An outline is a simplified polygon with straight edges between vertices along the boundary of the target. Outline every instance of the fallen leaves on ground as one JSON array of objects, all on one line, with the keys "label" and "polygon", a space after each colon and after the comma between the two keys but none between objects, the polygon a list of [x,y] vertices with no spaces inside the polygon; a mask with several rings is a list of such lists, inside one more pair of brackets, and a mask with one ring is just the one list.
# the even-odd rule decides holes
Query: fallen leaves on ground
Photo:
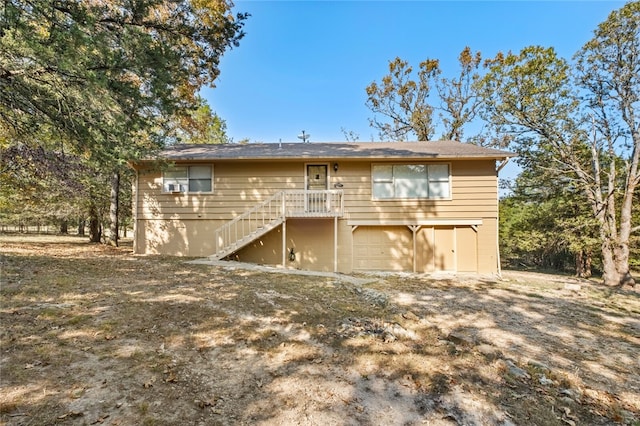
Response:
[{"label": "fallen leaves on ground", "polygon": [[159,425],[188,424],[340,424],[529,425],[638,424],[640,418],[640,301],[637,293],[609,290],[593,282],[560,276],[507,272],[502,280],[490,277],[433,277],[404,274],[367,275],[369,284],[355,284],[330,277],[303,276],[188,264],[182,258],[133,256],[129,246],[118,248],[89,244],[79,237],[0,235],[1,266],[0,285],[0,372],[0,425],[50,424]]}]

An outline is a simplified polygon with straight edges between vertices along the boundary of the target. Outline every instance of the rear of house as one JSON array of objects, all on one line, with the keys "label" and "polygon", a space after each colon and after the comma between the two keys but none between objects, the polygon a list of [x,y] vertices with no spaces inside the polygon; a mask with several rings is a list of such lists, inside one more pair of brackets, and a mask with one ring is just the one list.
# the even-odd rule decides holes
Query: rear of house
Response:
[{"label": "rear of house", "polygon": [[137,178],[134,189],[135,253],[204,256],[311,270],[350,273],[356,271],[385,271],[494,273],[498,271],[498,187],[496,163],[506,161],[512,153],[449,141],[433,142],[353,143],[319,143],[192,145],[175,146],[162,152],[158,158],[172,163],[170,167],[158,168],[152,160],[134,163]]}]

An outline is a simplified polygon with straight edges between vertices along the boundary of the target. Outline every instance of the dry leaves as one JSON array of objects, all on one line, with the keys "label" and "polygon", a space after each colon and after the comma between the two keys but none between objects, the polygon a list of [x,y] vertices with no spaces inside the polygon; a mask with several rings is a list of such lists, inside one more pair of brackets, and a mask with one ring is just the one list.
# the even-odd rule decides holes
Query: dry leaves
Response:
[{"label": "dry leaves", "polygon": [[131,256],[130,249],[87,244],[83,239],[51,237],[40,240],[0,236],[2,272],[0,276],[0,322],[12,326],[0,328],[3,363],[0,387],[0,422],[7,425],[36,424],[218,424],[222,422],[244,424],[466,424],[571,425],[640,422],[640,322],[640,301],[637,296],[608,292],[587,281],[567,287],[564,278],[519,274],[502,281],[478,277],[450,279],[391,274],[374,276],[370,285],[359,285],[324,277],[300,276],[186,264],[180,258]]}]

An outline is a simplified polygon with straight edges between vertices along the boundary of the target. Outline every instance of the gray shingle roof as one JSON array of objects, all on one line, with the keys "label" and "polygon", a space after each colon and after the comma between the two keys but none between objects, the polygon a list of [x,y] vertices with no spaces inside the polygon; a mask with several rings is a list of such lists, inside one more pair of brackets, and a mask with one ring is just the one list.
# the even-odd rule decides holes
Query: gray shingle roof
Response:
[{"label": "gray shingle roof", "polygon": [[476,145],[451,141],[439,141],[435,142],[373,142],[289,143],[224,144],[190,145],[175,145],[160,152],[158,158],[175,161],[182,160],[250,160],[305,159],[419,159],[502,159],[515,156],[515,154],[507,151],[481,147]]}]

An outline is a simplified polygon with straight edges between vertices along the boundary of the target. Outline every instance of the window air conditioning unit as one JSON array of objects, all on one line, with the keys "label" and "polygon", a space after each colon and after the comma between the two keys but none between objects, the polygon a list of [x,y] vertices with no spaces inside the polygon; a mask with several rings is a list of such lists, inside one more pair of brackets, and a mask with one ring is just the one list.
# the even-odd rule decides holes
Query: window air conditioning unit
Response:
[{"label": "window air conditioning unit", "polygon": [[167,192],[178,193],[176,192],[181,192],[181,185],[177,184],[167,184]]}]

